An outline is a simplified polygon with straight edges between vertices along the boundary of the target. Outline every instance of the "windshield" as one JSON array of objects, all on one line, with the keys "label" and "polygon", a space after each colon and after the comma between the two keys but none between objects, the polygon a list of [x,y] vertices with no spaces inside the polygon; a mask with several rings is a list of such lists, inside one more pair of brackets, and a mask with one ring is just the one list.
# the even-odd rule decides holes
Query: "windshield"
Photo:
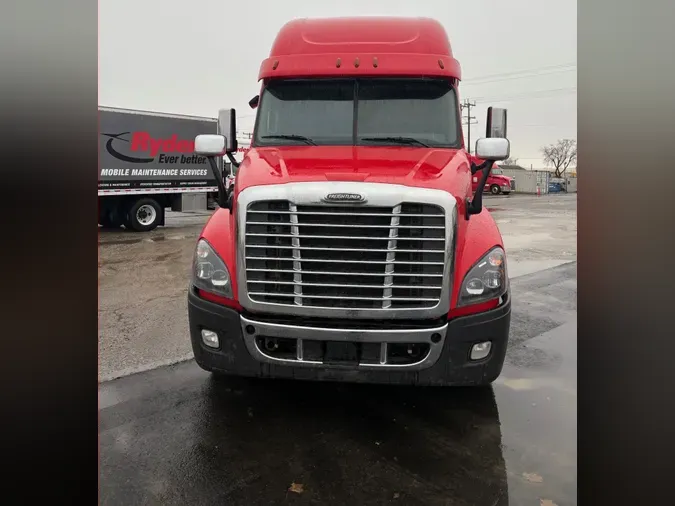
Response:
[{"label": "windshield", "polygon": [[491,174],[496,175],[503,175],[503,171],[495,166],[494,166],[491,171]]},{"label": "windshield", "polygon": [[419,78],[371,78],[367,79],[307,79],[273,80],[265,88],[261,97],[253,142],[253,146],[298,145],[395,145],[402,146],[459,148],[461,141],[455,90],[448,80]]}]

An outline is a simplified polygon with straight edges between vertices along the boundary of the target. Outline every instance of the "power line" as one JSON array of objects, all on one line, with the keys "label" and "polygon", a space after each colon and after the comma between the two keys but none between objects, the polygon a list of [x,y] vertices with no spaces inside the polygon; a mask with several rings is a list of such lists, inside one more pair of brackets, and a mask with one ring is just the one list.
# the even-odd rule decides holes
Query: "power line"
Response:
[{"label": "power line", "polygon": [[523,127],[528,127],[545,128],[554,127],[559,128],[562,126],[559,124],[518,124],[517,126],[518,128]]},{"label": "power line", "polygon": [[522,94],[506,95],[499,95],[483,97],[476,97],[475,100],[482,101],[488,101],[492,102],[507,101],[524,98],[546,98],[549,96],[553,96],[561,92],[571,93],[572,92],[576,93],[576,87],[565,87],[563,88],[545,90],[539,90]]},{"label": "power line", "polygon": [[564,69],[552,70],[524,75],[516,75],[508,77],[499,78],[486,80],[482,80],[479,82],[470,81],[469,83],[473,86],[477,86],[490,83],[496,82],[500,82],[510,80],[514,80],[530,78],[560,73],[574,71],[576,70],[576,66],[575,68]]},{"label": "power line", "polygon": [[482,81],[488,79],[507,77],[511,76],[536,72],[547,70],[561,69],[563,68],[572,67],[576,68],[576,63],[569,63],[567,64],[563,64],[544,66],[536,68],[517,71],[513,71],[502,73],[493,74],[475,77],[461,80],[464,83],[469,82]]}]

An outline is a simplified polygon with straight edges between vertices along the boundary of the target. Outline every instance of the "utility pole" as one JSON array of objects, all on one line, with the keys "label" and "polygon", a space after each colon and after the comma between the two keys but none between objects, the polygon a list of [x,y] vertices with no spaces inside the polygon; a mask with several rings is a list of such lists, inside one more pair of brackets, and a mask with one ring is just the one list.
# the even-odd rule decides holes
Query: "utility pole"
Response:
[{"label": "utility pole", "polygon": [[469,154],[471,154],[471,137],[470,133],[472,124],[477,124],[478,122],[472,120],[476,120],[475,116],[471,116],[471,108],[476,106],[476,102],[471,102],[466,98],[463,103],[459,105],[462,110],[466,109],[467,113],[466,118],[466,123],[462,123],[467,126],[467,146]]}]

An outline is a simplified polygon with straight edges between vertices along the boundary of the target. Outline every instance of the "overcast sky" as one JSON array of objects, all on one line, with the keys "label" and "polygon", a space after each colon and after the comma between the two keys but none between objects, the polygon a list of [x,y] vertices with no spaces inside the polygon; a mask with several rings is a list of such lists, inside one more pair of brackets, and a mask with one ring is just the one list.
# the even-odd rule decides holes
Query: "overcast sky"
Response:
[{"label": "overcast sky", "polygon": [[540,148],[561,138],[576,138],[576,33],[577,0],[534,1],[529,0],[342,0],[336,3],[325,0],[259,0],[252,2],[229,0],[99,0],[99,105],[208,116],[215,116],[220,108],[236,107],[239,118],[238,129],[250,132],[254,117],[246,102],[260,90],[257,75],[261,61],[266,58],[277,31],[288,20],[300,17],[324,17],[366,15],[423,16],[438,19],[448,32],[454,54],[462,66],[461,98],[475,101],[477,106],[472,112],[480,123],[472,126],[472,144],[484,130],[486,109],[490,105],[508,108],[511,152],[523,166],[542,166]]}]

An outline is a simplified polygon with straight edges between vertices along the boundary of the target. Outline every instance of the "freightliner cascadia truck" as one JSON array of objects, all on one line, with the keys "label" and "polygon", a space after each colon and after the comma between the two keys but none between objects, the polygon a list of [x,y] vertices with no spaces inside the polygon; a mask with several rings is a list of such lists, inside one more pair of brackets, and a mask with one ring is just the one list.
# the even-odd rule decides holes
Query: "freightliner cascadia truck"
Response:
[{"label": "freightliner cascadia truck", "polygon": [[[472,164],[464,147],[458,89],[461,73],[444,28],[435,20],[415,18],[342,18],[293,20],[282,27],[259,71],[260,93],[248,103],[257,110],[251,146],[238,167],[236,181],[204,228],[196,245],[188,298],[189,329],[196,362],[204,369],[220,375],[423,385],[482,385],[492,383],[501,373],[509,335],[511,304],[505,252],[500,231],[482,203],[483,183],[472,192],[472,176],[487,180],[493,162],[509,157],[505,110],[488,108],[487,135],[476,142],[476,156],[485,162]],[[195,138],[195,152],[207,157],[217,180],[217,160],[237,152],[235,110],[226,108],[219,113],[220,136],[206,133]]]},{"label": "freightliner cascadia truck", "polygon": [[213,197],[219,189],[205,157],[194,153],[195,136],[201,133],[217,133],[217,118],[209,118],[105,107],[99,106],[99,169],[98,192],[99,209],[98,224],[107,228],[121,227],[140,232],[149,231],[164,223],[164,208],[182,209],[182,197],[187,194],[204,194]]}]

